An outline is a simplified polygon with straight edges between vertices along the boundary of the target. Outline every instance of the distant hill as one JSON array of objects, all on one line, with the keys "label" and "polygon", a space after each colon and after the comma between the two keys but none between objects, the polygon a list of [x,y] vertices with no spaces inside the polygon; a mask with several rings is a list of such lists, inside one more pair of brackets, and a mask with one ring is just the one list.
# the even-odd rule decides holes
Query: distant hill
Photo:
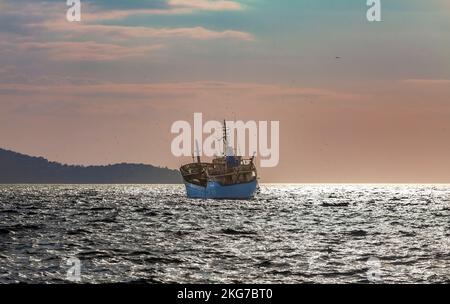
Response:
[{"label": "distant hill", "polygon": [[162,184],[172,184],[181,183],[182,181],[179,171],[147,165],[139,164],[126,164],[126,163],[103,166],[79,166],[65,165],[55,162],[51,162],[41,157],[34,157],[6,150],[0,148],[0,183],[9,184],[13,183],[50,184],[54,183],[59,184],[153,184],[161,183]]}]

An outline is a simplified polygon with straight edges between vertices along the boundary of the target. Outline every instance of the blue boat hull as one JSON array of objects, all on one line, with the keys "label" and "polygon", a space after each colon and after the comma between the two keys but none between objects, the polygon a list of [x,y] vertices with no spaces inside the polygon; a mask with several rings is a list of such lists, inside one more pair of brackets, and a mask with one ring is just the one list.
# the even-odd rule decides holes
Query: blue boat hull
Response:
[{"label": "blue boat hull", "polygon": [[207,187],[203,187],[189,183],[185,183],[187,195],[190,198],[215,199],[248,199],[253,197],[256,191],[257,187],[257,180],[251,182],[226,186],[223,186],[216,182],[208,182]]}]

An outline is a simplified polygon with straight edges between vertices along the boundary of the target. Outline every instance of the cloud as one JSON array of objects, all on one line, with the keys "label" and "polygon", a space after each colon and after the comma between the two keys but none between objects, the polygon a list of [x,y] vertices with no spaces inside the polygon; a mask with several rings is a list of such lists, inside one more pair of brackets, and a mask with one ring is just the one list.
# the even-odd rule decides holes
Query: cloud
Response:
[{"label": "cloud", "polygon": [[24,54],[31,53],[48,54],[48,59],[55,61],[67,60],[74,61],[101,61],[116,60],[140,56],[147,56],[159,49],[169,47],[169,39],[185,40],[183,39],[204,40],[230,39],[246,41],[253,41],[254,37],[249,33],[231,30],[219,31],[210,30],[202,27],[182,28],[155,28],[136,26],[127,26],[84,24],[77,24],[65,22],[58,23],[53,21],[40,24],[28,24],[30,28],[36,29],[41,28],[43,33],[53,33],[53,41],[47,41],[30,36],[21,36],[6,34],[0,35],[5,38],[0,41],[1,53],[13,54],[19,52]]},{"label": "cloud", "polygon": [[7,84],[12,83],[10,84],[20,83],[24,83],[26,84],[30,83],[29,79],[26,75],[22,74],[17,71],[17,67],[14,65],[7,65],[3,66],[0,66],[0,83]]},{"label": "cloud", "polygon": [[[172,10],[182,11],[189,10],[232,10],[240,9],[240,5],[232,1],[176,0],[177,1],[160,1],[156,3],[145,3],[131,2],[124,6],[123,10],[111,10],[110,7],[116,7],[121,3],[114,1],[110,2],[96,1],[87,2],[82,8],[89,13],[82,13],[83,22],[70,23],[66,21],[64,12],[68,9],[63,2],[57,1],[51,1],[40,4],[28,1],[6,2],[6,11],[0,12],[0,53],[12,56],[16,53],[27,56],[33,53],[48,54],[48,59],[52,61],[108,61],[148,55],[163,47],[171,47],[169,39],[184,40],[188,39],[203,40],[232,39],[246,41],[253,41],[254,37],[249,33],[232,30],[212,30],[201,26],[185,27],[152,27],[94,24],[101,14],[116,14],[122,16],[133,12],[133,4],[139,4],[138,12],[166,13]],[[100,15],[96,14],[97,9]]]},{"label": "cloud", "polygon": [[269,102],[274,103],[282,101],[305,101],[330,100],[343,101],[360,100],[361,96],[356,94],[339,92],[324,89],[303,87],[294,87],[253,83],[238,83],[215,81],[200,81],[198,82],[163,83],[102,83],[70,84],[65,83],[59,84],[38,85],[23,83],[6,83],[0,84],[0,96],[5,93],[20,95],[31,95],[36,96],[41,95],[58,100],[68,96],[87,97],[91,100],[115,100],[119,99],[138,100],[160,100],[175,99],[182,100],[187,97],[193,100],[216,100],[226,96],[232,96],[237,100],[248,100]]},{"label": "cloud", "polygon": [[16,65],[5,65],[0,67],[0,83],[5,84],[9,84],[36,85],[50,86],[73,85],[95,85],[102,84],[106,83],[106,82],[91,78],[83,77],[64,76],[60,75],[56,76],[52,75],[31,76],[24,72],[19,70]]},{"label": "cloud", "polygon": [[[109,61],[141,56],[148,56],[161,49],[168,47],[167,44],[155,41],[149,45],[148,42],[143,45],[134,45],[130,42],[133,38],[135,42],[142,38],[159,39],[157,40],[174,38],[181,39],[210,40],[217,39],[235,39],[247,41],[251,41],[255,38],[249,34],[235,31],[212,31],[201,27],[189,28],[161,29],[133,27],[91,25],[93,26],[82,26],[70,34],[72,38],[80,38],[89,36],[93,40],[83,41],[70,40],[56,41],[46,41],[26,39],[16,39],[10,38],[6,41],[0,41],[0,53],[7,54],[26,54],[27,57],[33,53],[47,55],[48,60],[55,61]],[[101,37],[110,41],[110,43],[97,41],[96,37]]]},{"label": "cloud", "polygon": [[228,1],[220,0],[216,1],[200,0],[169,0],[168,3],[170,6],[177,7],[183,7],[202,10],[240,10],[243,8],[241,4],[233,1]]},{"label": "cloud", "polygon": [[113,5],[109,7],[104,5],[99,5],[95,2],[89,3],[86,6],[88,11],[83,14],[83,19],[88,21],[109,20],[123,19],[135,15],[179,15],[192,14],[199,11],[210,11],[214,12],[223,11],[236,11],[245,9],[240,3],[234,1],[218,0],[211,1],[209,0],[169,0],[156,6],[153,6],[145,2],[138,8],[130,6],[128,8],[127,6],[116,9]]},{"label": "cloud", "polygon": [[40,52],[44,52],[48,54],[52,60],[92,61],[98,61],[113,60],[146,55],[157,49],[164,47],[163,45],[139,46],[122,46],[113,44],[99,43],[94,41],[78,42],[69,42],[26,42],[19,45],[18,48],[23,51]]},{"label": "cloud", "polygon": [[150,38],[172,38],[195,39],[201,40],[222,39],[235,39],[249,41],[254,40],[254,36],[249,33],[231,30],[219,31],[210,30],[199,26],[195,27],[173,28],[157,28],[137,26],[100,25],[94,24],[76,24],[65,22],[48,22],[41,25],[29,25],[35,27],[41,26],[49,31],[59,32],[63,32],[67,34],[66,39],[69,36],[74,39],[74,36],[81,37],[96,35],[99,37],[107,37],[110,39],[119,39]]},{"label": "cloud", "polygon": [[430,85],[450,85],[450,79],[408,79],[403,81],[406,83],[409,84]]}]

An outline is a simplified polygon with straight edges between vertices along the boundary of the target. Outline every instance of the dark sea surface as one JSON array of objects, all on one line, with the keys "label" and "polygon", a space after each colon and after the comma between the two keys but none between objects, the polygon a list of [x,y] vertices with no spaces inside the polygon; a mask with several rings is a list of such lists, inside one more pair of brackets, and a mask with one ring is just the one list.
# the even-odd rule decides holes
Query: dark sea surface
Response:
[{"label": "dark sea surface", "polygon": [[[262,185],[260,192],[255,199],[247,201],[192,200],[185,198],[183,186],[83,185],[2,185],[0,189],[0,283],[62,283],[79,278],[82,283],[132,282],[139,283],[378,283],[450,283],[450,186],[382,185]],[[80,277],[73,271],[74,261],[80,261]]]}]

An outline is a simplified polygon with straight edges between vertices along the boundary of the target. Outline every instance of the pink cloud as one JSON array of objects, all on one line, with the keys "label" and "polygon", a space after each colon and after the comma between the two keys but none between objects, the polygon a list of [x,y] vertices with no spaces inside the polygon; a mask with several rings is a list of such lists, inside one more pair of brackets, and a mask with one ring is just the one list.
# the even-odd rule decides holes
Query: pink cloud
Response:
[{"label": "pink cloud", "polygon": [[156,28],[137,26],[98,25],[94,24],[77,24],[65,22],[48,22],[43,24],[30,25],[30,26],[40,26],[49,31],[60,32],[66,32],[70,35],[98,35],[102,37],[125,39],[140,38],[182,38],[202,40],[221,39],[235,39],[249,41],[254,40],[254,36],[249,33],[231,30],[219,31],[210,30],[203,27],[167,28]]},{"label": "pink cloud", "polygon": [[438,84],[446,85],[450,85],[450,79],[408,79],[403,82],[410,84],[435,85],[440,85]]},{"label": "pink cloud", "polygon": [[238,3],[233,1],[217,0],[219,1],[197,0],[169,0],[169,5],[176,7],[183,7],[202,10],[238,10],[242,9],[242,5]]},{"label": "pink cloud", "polygon": [[182,100],[188,97],[192,100],[201,99],[215,100],[220,96],[232,96],[237,100],[249,100],[269,102],[290,101],[321,100],[349,101],[354,100],[360,100],[363,96],[350,93],[340,92],[317,88],[297,87],[252,83],[239,83],[204,81],[199,82],[167,83],[148,84],[146,83],[135,83],[131,84],[119,83],[111,83],[85,84],[77,85],[64,83],[60,84],[37,85],[29,84],[0,84],[0,97],[2,90],[22,94],[44,95],[48,97],[54,97],[59,100],[63,96],[70,96],[85,97],[89,96],[90,100],[102,100],[123,99],[123,98],[140,100],[164,100],[168,98]]},{"label": "pink cloud", "polygon": [[[233,10],[242,9],[239,4],[233,1],[175,0],[170,2],[168,9],[148,10],[98,11],[97,7],[87,4],[85,5],[81,23],[71,23],[66,21],[64,11],[68,8],[62,3],[50,3],[43,5],[38,5],[34,3],[27,3],[24,10],[20,10],[16,5],[8,3],[8,12],[22,16],[28,10],[33,17],[29,23],[25,22],[22,26],[27,29],[26,34],[22,35],[14,33],[0,33],[0,53],[7,54],[33,52],[37,53],[48,54],[50,60],[93,61],[119,60],[124,58],[148,55],[157,49],[171,46],[169,39],[186,40],[184,39],[205,40],[232,39],[246,41],[254,41],[254,36],[250,33],[232,30],[216,31],[199,26],[193,27],[169,28],[158,28],[137,26],[104,25],[92,23],[96,20],[106,17],[114,19],[123,17],[135,13],[153,13],[157,14],[188,13],[194,10]],[[51,41],[45,41],[49,38],[42,37],[51,37]],[[144,40],[146,37],[152,41]]]},{"label": "pink cloud", "polygon": [[148,55],[150,53],[155,50],[163,47],[163,45],[139,46],[123,46],[112,44],[99,43],[92,41],[88,41],[84,42],[26,42],[17,46],[21,51],[42,52],[47,53],[52,60],[92,61],[98,61],[113,60],[131,57]]},{"label": "pink cloud", "polygon": [[242,10],[243,6],[238,2],[222,0],[215,1],[201,0],[168,0],[169,8],[167,9],[139,9],[117,10],[100,10],[94,6],[88,7],[89,11],[83,15],[84,20],[90,21],[101,20],[109,20],[120,19],[135,15],[175,15],[190,14],[196,11],[215,11],[238,10]]}]

